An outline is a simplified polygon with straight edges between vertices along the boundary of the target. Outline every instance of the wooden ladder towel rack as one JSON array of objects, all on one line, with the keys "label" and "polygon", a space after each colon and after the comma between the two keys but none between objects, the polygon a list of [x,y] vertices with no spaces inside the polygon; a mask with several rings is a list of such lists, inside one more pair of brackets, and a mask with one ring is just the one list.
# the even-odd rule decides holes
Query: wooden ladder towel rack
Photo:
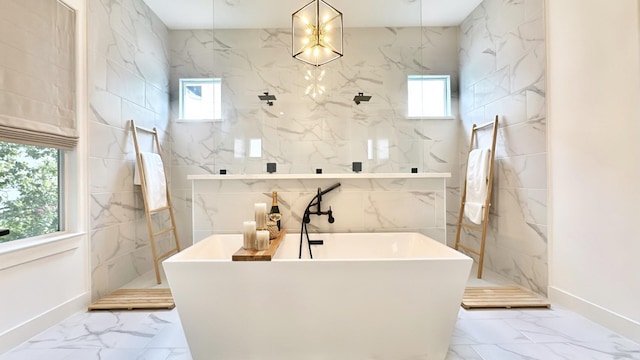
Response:
[{"label": "wooden ladder towel rack", "polygon": [[[134,120],[130,120],[136,154],[136,164],[139,174],[141,190],[144,203],[144,208],[152,253],[157,284],[161,284],[162,281],[160,273],[160,261],[180,251],[180,247],[175,218],[169,189],[168,182],[165,182],[167,206],[149,210],[148,191],[146,184],[146,176],[142,162],[142,157],[139,144],[137,131],[140,130],[153,135],[153,140],[156,145],[156,150],[159,155],[162,154],[158,135],[157,128],[149,129],[135,125]],[[156,244],[156,237],[172,232],[175,246],[159,256]],[[160,213],[168,211],[170,219],[170,225],[157,231],[154,231],[151,215]]]},{"label": "wooden ladder towel rack", "polygon": [[[464,222],[464,214],[466,201],[467,185],[467,170],[465,169],[464,184],[461,196],[461,202],[457,227],[455,247],[456,251],[460,248],[479,256],[477,278],[481,278],[483,269],[485,245],[491,202],[492,185],[494,172],[494,163],[496,143],[498,128],[498,115],[496,115],[494,121],[478,126],[474,123],[472,127],[470,143],[467,157],[472,151],[477,140],[477,131],[493,125],[493,131],[490,152],[490,157],[487,178],[487,193],[482,212],[482,218],[481,225],[471,224]],[[476,249],[469,246],[464,245],[460,243],[461,231],[463,227],[472,231],[476,231],[481,233],[480,245],[480,249]],[[467,168],[468,170],[468,158],[467,160]]]}]

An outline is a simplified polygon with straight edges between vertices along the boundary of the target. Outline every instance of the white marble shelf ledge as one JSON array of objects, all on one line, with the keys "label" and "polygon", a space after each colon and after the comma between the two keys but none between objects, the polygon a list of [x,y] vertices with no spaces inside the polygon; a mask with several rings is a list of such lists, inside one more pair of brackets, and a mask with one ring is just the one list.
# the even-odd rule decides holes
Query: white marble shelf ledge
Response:
[{"label": "white marble shelf ledge", "polygon": [[333,174],[244,174],[214,175],[213,174],[191,175],[186,176],[188,180],[311,180],[334,179],[360,179],[364,180],[375,179],[410,179],[443,178],[451,178],[451,173],[445,173],[355,173]]}]

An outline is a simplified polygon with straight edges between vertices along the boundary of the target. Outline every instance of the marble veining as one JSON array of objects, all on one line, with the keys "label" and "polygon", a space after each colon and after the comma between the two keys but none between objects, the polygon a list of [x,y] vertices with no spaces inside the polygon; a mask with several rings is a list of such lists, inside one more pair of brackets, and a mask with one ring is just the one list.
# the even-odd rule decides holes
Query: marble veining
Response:
[{"label": "marble veining", "polygon": [[[89,179],[90,205],[91,292],[93,300],[123,285],[153,268],[146,226],[142,213],[140,190],[133,185],[133,173],[135,158],[132,136],[129,127],[129,120],[134,119],[138,125],[150,128],[158,128],[165,161],[170,164],[171,149],[169,131],[169,57],[168,30],[142,0],[88,0],[87,4],[88,10],[89,108],[89,153],[90,175]],[[84,352],[85,358],[118,356],[122,351],[111,353],[106,350]],[[150,137],[141,139],[142,149],[150,149]],[[159,248],[165,247],[166,241],[160,241]]]},{"label": "marble veining", "polygon": [[[318,167],[325,173],[350,173],[352,161],[362,161],[364,173],[408,173],[413,166],[421,172],[450,172],[456,174],[457,158],[455,140],[457,126],[454,120],[406,119],[406,76],[412,74],[449,74],[452,79],[453,104],[458,102],[458,27],[414,28],[388,28],[346,29],[344,40],[350,55],[318,69],[309,68],[290,57],[290,29],[256,29],[169,31],[171,96],[172,170],[173,179],[182,179],[192,174],[216,174],[223,168],[230,174],[263,174],[268,162],[277,162],[279,174],[297,173],[313,174]],[[177,122],[177,86],[179,78],[213,76],[222,78],[223,121],[209,123]],[[181,224],[193,222],[207,225],[194,228],[194,233],[237,230],[239,220],[226,214],[220,205],[230,201],[251,204],[250,200],[199,194],[194,199],[193,218],[186,212],[178,217]],[[413,229],[420,226],[393,217],[378,208],[383,206],[382,198],[366,204],[370,216],[358,215],[354,220],[357,225],[338,224],[333,228],[350,229]],[[357,197],[340,205],[343,213],[357,213],[365,198]],[[291,203],[290,214],[284,215],[295,223],[299,221],[302,204],[282,193]],[[266,106],[257,100],[257,95],[265,91],[273,92],[278,99],[273,106]],[[363,91],[372,95],[374,101],[356,106],[351,99],[355,94]],[[314,98],[305,91],[313,84],[325,87],[325,93]],[[172,184],[173,193],[190,191],[190,184],[180,181]],[[249,145],[252,140],[261,142],[259,153],[250,151]],[[242,197],[259,198],[259,193]],[[426,207],[425,202],[416,201],[417,205]],[[382,226],[377,219],[385,219]]]},{"label": "marble veining", "polygon": [[[512,360],[564,360],[587,359],[603,360],[618,359],[640,359],[640,344],[631,341],[576,314],[553,305],[551,310],[515,310],[469,311],[460,309],[446,360],[478,360],[489,359]],[[161,310],[157,311],[115,312],[94,312],[77,314],[52,327],[5,354],[0,354],[0,360],[37,360],[41,359],[68,360],[192,360],[186,339],[176,310]]]},{"label": "marble veining", "polygon": [[[403,120],[405,99],[402,91],[388,91],[389,87],[400,90],[407,71],[420,73],[427,68],[432,72],[452,74],[456,79],[456,50],[457,28],[434,28],[425,41],[430,49],[444,54],[436,58],[424,58],[418,50],[421,39],[420,32],[415,29],[353,29],[344,39],[351,44],[351,56],[322,69],[326,72],[322,80],[326,87],[326,95],[315,101],[303,95],[309,81],[304,79],[305,67],[292,60],[288,51],[290,31],[278,29],[240,30],[217,30],[213,33],[204,31],[171,31],[171,82],[175,85],[180,77],[223,76],[223,123],[234,124],[231,128],[222,124],[227,129],[224,138],[232,137],[242,139],[258,137],[263,139],[263,144],[278,144],[283,139],[291,141],[265,150],[255,171],[264,171],[260,166],[272,160],[291,165],[286,171],[299,172],[311,172],[315,169],[301,164],[321,165],[345,168],[354,160],[353,150],[363,147],[356,145],[368,139],[359,135],[361,127],[349,119],[366,120],[365,134],[375,130],[379,121],[395,123]],[[397,147],[406,136],[416,136],[393,127],[388,134],[398,138],[391,143],[391,157],[381,163],[371,163],[372,167],[381,171],[410,167],[409,163],[421,168],[422,159],[404,155],[412,149]],[[199,146],[221,149],[221,156],[207,159],[208,164],[238,173],[247,170],[246,156],[230,158],[231,149],[228,143]],[[255,100],[256,94],[266,90],[276,93],[278,98],[273,107],[264,108]],[[377,101],[358,107],[350,100],[355,93],[363,90],[372,93]],[[175,124],[175,133],[184,133],[197,124]],[[174,150],[178,158],[189,158],[181,153],[180,137],[176,137]],[[211,46],[215,39],[221,39],[223,52],[216,52]],[[176,117],[176,102],[172,101],[172,117]],[[413,121],[422,127],[423,120]],[[174,100],[177,96],[172,89],[171,95]],[[365,35],[369,41],[359,41]],[[447,62],[442,56],[452,56]],[[359,160],[368,161],[359,154]]]},{"label": "marble veining", "polygon": [[[461,24],[460,55],[460,107],[464,136],[460,142],[461,155],[467,149],[471,124],[483,124],[498,115],[501,120],[497,143],[492,202],[492,218],[490,222],[485,257],[485,266],[532,290],[544,294],[548,285],[547,254],[546,109],[546,63],[543,0],[485,0]],[[486,347],[481,354],[488,357],[509,358],[507,348]],[[472,244],[477,243],[477,237],[467,234],[466,239]],[[488,139],[485,135],[480,142],[481,146],[489,146]],[[466,165],[466,156],[462,155],[461,175]],[[455,220],[448,219],[449,223],[455,224]]]},{"label": "marble veining", "polygon": [[[348,173],[324,174],[303,174],[191,175],[194,197],[192,205],[193,239],[196,243],[206,235],[217,233],[240,233],[243,220],[253,218],[253,204],[257,202],[270,203],[272,191],[277,191],[282,215],[282,226],[291,233],[299,232],[305,207],[319,188],[325,188],[339,181],[342,186],[335,191],[323,197],[323,204],[331,206],[335,217],[335,223],[329,223],[324,219],[315,219],[308,226],[311,232],[366,232],[419,231],[441,242],[446,242],[445,223],[445,185],[450,173],[425,173],[413,174],[391,173]],[[233,211],[228,211],[229,204],[233,204]]]},{"label": "marble veining", "polygon": [[[483,123],[497,113],[503,115],[499,144],[497,188],[496,216],[509,221],[492,222],[492,226],[510,229],[503,235],[493,228],[493,266],[539,289],[546,290],[546,256],[540,256],[546,240],[546,165],[544,144],[546,137],[543,0],[485,1],[458,27],[349,29],[344,36],[350,55],[328,65],[322,82],[327,89],[326,95],[313,99],[304,93],[310,81],[304,78],[306,67],[290,58],[290,29],[169,31],[141,0],[89,0],[90,115],[90,162],[93,168],[107,167],[91,176],[92,230],[117,229],[124,224],[136,224],[136,242],[143,245],[146,230],[140,220],[141,208],[137,191],[120,180],[129,177],[133,167],[133,149],[126,121],[132,117],[146,126],[160,128],[165,160],[169,163],[172,192],[176,200],[180,234],[205,233],[224,221],[208,219],[206,228],[191,229],[194,207],[206,209],[202,214],[220,213],[204,201],[220,201],[209,196],[192,199],[188,174],[216,174],[223,168],[231,174],[264,174],[266,162],[278,162],[278,173],[313,173],[317,167],[327,172],[350,172],[352,161],[362,161],[364,172],[407,172],[414,166],[421,172],[449,172],[454,176],[447,185],[447,203],[443,205],[442,191],[421,197],[418,207],[429,203],[447,207],[445,220],[437,210],[433,222],[449,224],[449,237],[457,216],[465,140],[459,131],[460,124],[467,131],[472,122]],[[452,79],[454,120],[406,119],[405,75],[414,73],[449,74]],[[218,75],[223,78],[223,121],[204,124],[177,122],[177,79]],[[359,216],[353,220],[365,229],[383,218],[389,227],[410,228],[379,209],[381,198],[368,201],[370,216]],[[100,289],[113,288],[126,281],[126,270],[109,280],[106,269],[96,270],[92,265]],[[272,108],[258,102],[256,95],[269,89],[279,97]],[[92,258],[120,262],[127,255],[97,247],[106,254],[92,254]],[[359,90],[373,95],[373,102],[356,106],[351,99]],[[300,217],[296,209],[303,205],[287,195],[291,220]],[[252,157],[248,145],[253,138],[261,140],[260,156]],[[365,197],[360,197],[342,209],[364,205]],[[263,189],[255,195],[257,200],[274,189]],[[141,254],[145,247],[125,248]],[[512,235],[522,230],[522,238]],[[120,166],[127,171],[114,171]]]}]

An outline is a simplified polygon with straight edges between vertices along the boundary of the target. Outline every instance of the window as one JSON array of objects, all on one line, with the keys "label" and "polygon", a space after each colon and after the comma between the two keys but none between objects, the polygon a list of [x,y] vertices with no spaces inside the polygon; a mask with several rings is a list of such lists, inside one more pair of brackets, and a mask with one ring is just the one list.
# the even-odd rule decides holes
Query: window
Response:
[{"label": "window", "polygon": [[408,77],[407,85],[408,95],[408,117],[447,117],[451,116],[450,76],[446,75],[412,75]]},{"label": "window", "polygon": [[6,142],[0,142],[0,228],[10,230],[10,234],[0,237],[0,243],[53,233],[61,230],[61,178],[61,150],[51,148],[17,144]]},{"label": "window", "polygon": [[222,120],[221,101],[221,78],[199,78],[197,79],[180,79],[179,106],[179,116],[180,120]]}]

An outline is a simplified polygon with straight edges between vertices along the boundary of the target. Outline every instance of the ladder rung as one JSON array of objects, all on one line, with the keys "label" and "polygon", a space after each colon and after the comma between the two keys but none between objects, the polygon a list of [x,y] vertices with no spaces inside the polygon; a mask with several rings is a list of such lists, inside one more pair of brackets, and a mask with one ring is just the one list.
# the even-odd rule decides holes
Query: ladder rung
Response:
[{"label": "ladder rung", "polygon": [[152,210],[149,211],[150,214],[156,213],[170,209],[170,207],[168,206],[164,206],[166,207],[159,208]]},{"label": "ladder rung", "polygon": [[473,253],[477,255],[481,255],[480,252],[474,249],[473,249],[461,244],[458,244],[457,246],[463,249]]},{"label": "ladder rung", "polygon": [[172,227],[166,228],[157,232],[153,234],[155,236],[153,237],[167,233],[175,229],[173,226]]},{"label": "ladder rung", "polygon": [[178,252],[177,248],[173,248],[175,249],[170,250],[163,254],[157,257],[158,260],[164,259],[174,254],[178,253]]},{"label": "ladder rung", "polygon": [[474,225],[463,223],[460,224],[460,225],[466,228],[477,231],[481,231],[484,229],[480,226]]},{"label": "ladder rung", "polygon": [[[151,129],[136,125],[134,125],[137,130],[141,130],[150,133],[155,134],[156,132],[155,128],[153,129]],[[132,122],[134,121],[132,120],[131,120]]]}]

